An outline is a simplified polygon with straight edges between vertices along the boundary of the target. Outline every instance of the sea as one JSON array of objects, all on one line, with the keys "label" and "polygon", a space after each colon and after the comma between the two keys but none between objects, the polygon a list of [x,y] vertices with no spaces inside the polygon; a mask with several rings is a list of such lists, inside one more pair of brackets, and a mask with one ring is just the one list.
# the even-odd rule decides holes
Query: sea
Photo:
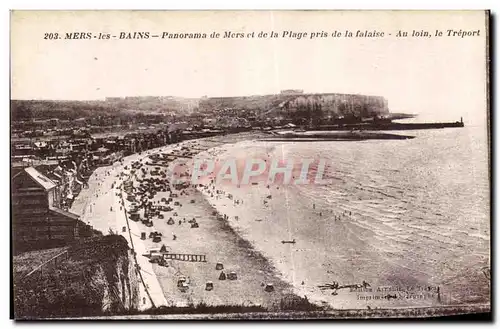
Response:
[{"label": "sea", "polygon": [[[245,201],[235,205],[233,199],[212,201],[213,205],[229,216],[231,225],[272,263],[281,277],[292,284],[297,293],[313,301],[337,308],[394,307],[489,304],[490,300],[490,187],[488,141],[485,126],[469,126],[464,128],[405,131],[395,133],[416,137],[406,140],[289,142],[243,141],[227,146],[217,155],[221,158],[234,157],[238,158],[263,155],[286,158],[322,158],[329,162],[324,175],[331,181],[325,185],[291,185],[267,186],[259,184],[242,187],[227,184],[219,187],[236,199]],[[295,240],[294,244],[281,242]]]}]

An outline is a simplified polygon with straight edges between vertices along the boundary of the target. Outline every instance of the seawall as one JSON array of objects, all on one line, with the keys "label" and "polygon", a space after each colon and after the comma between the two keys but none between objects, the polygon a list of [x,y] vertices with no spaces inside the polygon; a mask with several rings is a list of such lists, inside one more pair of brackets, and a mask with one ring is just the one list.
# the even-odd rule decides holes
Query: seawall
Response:
[{"label": "seawall", "polygon": [[327,125],[322,125],[311,130],[348,130],[352,129],[375,130],[410,130],[431,129],[454,128],[459,128],[464,127],[464,122],[455,122],[433,123],[393,123],[395,122],[387,123],[361,123],[349,124]]}]

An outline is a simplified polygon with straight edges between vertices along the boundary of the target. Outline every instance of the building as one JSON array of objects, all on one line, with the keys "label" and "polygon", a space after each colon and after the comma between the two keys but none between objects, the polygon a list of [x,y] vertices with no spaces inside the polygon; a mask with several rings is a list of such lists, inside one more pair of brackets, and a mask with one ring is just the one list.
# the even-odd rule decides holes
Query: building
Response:
[{"label": "building", "polygon": [[89,236],[92,228],[80,221],[78,215],[63,210],[58,208],[61,196],[58,190],[58,185],[33,167],[26,167],[12,174],[11,187],[12,199],[11,203],[12,215],[12,227],[14,251],[17,252],[27,250],[49,248],[63,245],[82,236]]}]

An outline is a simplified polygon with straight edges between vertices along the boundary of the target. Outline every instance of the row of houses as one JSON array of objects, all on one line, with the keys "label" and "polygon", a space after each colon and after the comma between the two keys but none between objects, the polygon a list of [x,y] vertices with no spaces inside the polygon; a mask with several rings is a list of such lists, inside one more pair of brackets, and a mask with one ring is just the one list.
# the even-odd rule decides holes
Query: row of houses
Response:
[{"label": "row of houses", "polygon": [[79,216],[70,212],[71,204],[80,191],[87,186],[88,179],[94,169],[98,166],[108,164],[118,160],[125,155],[175,142],[184,137],[180,134],[165,131],[154,133],[133,133],[122,137],[116,136],[108,136],[48,141],[37,141],[26,144],[13,143],[12,148],[12,159],[21,156],[23,160],[11,162],[11,207],[13,243],[15,252],[20,252],[28,250],[49,248],[64,245],[73,240],[92,235],[93,231],[91,227],[81,221]]},{"label": "row of houses", "polygon": [[31,160],[35,159],[42,160],[59,160],[63,161],[69,159],[75,161],[79,161],[90,156],[96,160],[105,158],[116,152],[121,152],[126,155],[155,147],[164,145],[176,140],[175,134],[164,130],[150,133],[132,133],[122,136],[114,134],[73,138],[57,138],[44,140],[32,139],[19,139],[11,142],[11,155],[13,163],[25,159]]}]

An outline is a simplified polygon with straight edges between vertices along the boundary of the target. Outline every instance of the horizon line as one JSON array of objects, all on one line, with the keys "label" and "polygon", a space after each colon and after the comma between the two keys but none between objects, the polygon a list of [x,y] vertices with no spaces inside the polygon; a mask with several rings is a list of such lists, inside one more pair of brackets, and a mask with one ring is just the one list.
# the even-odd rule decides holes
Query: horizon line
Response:
[{"label": "horizon line", "polygon": [[[206,95],[200,96],[187,96],[165,95],[147,95],[125,96],[106,96],[103,98],[81,99],[62,99],[40,98],[10,98],[11,101],[58,101],[62,102],[67,101],[107,101],[111,99],[141,98],[165,98],[170,97],[175,98],[194,99],[227,98],[250,97],[262,96],[285,95],[289,96],[296,95],[343,95],[354,96],[377,97],[386,99],[385,96],[359,93],[352,93],[330,92],[304,92],[292,93],[288,94],[280,92],[276,93],[254,94],[243,95],[221,96],[210,96]],[[285,89],[282,91],[289,90],[295,90],[293,89]]]}]

